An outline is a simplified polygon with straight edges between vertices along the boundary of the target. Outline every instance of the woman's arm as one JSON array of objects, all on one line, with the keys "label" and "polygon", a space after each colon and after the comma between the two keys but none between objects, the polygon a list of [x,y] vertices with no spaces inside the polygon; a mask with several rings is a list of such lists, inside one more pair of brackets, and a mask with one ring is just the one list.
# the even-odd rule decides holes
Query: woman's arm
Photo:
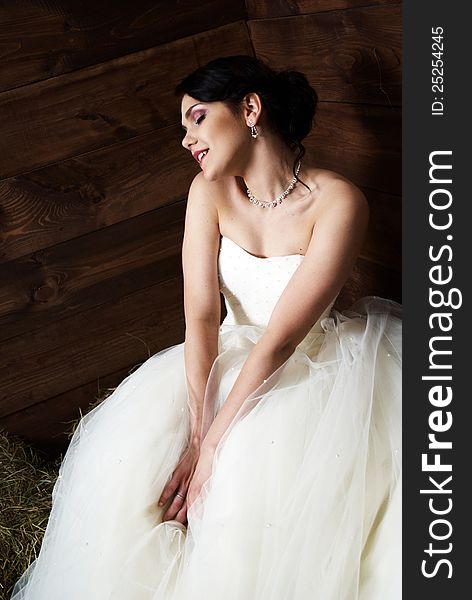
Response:
[{"label": "woman's arm", "polygon": [[188,394],[192,414],[191,443],[200,448],[200,436],[205,388],[211,367],[218,353],[218,340],[221,311],[217,260],[220,234],[219,230],[217,209],[212,196],[215,186],[205,180],[201,172],[194,179],[189,191],[185,223],[185,229],[182,252],[182,262],[184,278],[184,307],[186,328],[184,350]]},{"label": "woman's arm", "polygon": [[200,455],[200,437],[205,388],[211,367],[217,355],[220,318],[221,311],[217,267],[219,232],[217,213],[212,197],[215,192],[214,185],[205,181],[201,173],[195,177],[189,190],[185,222],[185,229],[182,252],[182,261],[184,277],[184,306],[186,326],[184,349],[185,368],[191,415],[190,441],[159,499],[159,507],[170,502],[162,518],[163,521],[174,519],[185,524],[187,506],[186,493]]},{"label": "woman's arm", "polygon": [[310,330],[328,304],[338,293],[349,275],[355,260],[360,251],[368,222],[368,206],[365,197],[357,187],[344,181],[338,180],[332,184],[323,197],[310,243],[304,259],[277,302],[265,332],[250,353],[224,404],[207,432],[203,445],[210,455],[233,420],[245,399],[252,393],[279,367],[287,360]]}]

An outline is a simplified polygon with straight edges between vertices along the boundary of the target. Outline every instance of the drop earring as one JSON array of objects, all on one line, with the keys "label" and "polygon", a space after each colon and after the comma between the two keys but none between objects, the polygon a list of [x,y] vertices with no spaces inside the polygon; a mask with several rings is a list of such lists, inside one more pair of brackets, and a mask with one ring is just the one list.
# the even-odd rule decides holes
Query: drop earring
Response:
[{"label": "drop earring", "polygon": [[251,135],[254,139],[257,138],[258,134],[258,132],[255,125],[254,125],[253,121],[249,121],[248,123],[248,127],[249,125],[251,129]]}]

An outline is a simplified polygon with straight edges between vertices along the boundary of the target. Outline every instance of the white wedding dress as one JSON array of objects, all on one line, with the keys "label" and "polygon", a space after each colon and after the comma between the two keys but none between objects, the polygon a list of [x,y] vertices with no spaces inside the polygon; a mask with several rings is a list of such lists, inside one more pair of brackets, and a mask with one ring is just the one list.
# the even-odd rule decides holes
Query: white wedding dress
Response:
[{"label": "white wedding dress", "polygon": [[[398,303],[369,296],[343,314],[327,309],[289,359],[247,399],[218,447],[210,480],[188,514],[188,528],[174,521],[161,523],[163,510],[156,504],[186,445],[190,424],[182,343],[158,352],[127,377],[106,400],[82,418],[63,461],[53,495],[53,506],[40,554],[15,585],[13,600],[399,600],[401,596],[401,505],[400,501],[401,387],[401,323]],[[212,367],[204,399],[207,426],[225,400],[251,348],[261,336],[279,297],[304,256],[298,255],[258,258],[223,236],[219,256],[219,276],[228,311],[219,333],[219,354]]]}]

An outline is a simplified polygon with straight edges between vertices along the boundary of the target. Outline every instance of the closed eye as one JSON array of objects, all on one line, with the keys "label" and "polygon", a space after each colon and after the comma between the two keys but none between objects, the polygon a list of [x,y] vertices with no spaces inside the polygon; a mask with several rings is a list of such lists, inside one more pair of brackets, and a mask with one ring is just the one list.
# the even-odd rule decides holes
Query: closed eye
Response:
[{"label": "closed eye", "polygon": [[[205,114],[202,114],[196,119],[194,123],[197,125],[199,125],[201,121],[205,118]],[[183,125],[181,126],[185,133],[186,131],[187,133],[187,128]]]}]

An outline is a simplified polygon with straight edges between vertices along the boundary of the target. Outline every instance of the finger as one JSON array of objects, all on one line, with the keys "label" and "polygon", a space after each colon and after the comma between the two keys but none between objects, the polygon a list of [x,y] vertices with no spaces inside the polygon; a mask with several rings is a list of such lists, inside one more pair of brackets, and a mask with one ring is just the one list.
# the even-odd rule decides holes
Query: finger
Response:
[{"label": "finger", "polygon": [[165,487],[160,497],[158,504],[160,506],[166,504],[170,497],[174,495],[177,490],[179,486],[179,480],[175,473],[170,481]]},{"label": "finger", "polygon": [[187,518],[187,503],[185,500],[181,508],[178,512],[175,518],[175,520],[176,520],[184,525],[186,524]]},{"label": "finger", "polygon": [[182,492],[178,492],[183,496],[183,498],[176,495],[173,500],[163,517],[163,520],[169,520],[174,519],[176,515],[181,508],[182,505],[185,500],[185,496]]}]

